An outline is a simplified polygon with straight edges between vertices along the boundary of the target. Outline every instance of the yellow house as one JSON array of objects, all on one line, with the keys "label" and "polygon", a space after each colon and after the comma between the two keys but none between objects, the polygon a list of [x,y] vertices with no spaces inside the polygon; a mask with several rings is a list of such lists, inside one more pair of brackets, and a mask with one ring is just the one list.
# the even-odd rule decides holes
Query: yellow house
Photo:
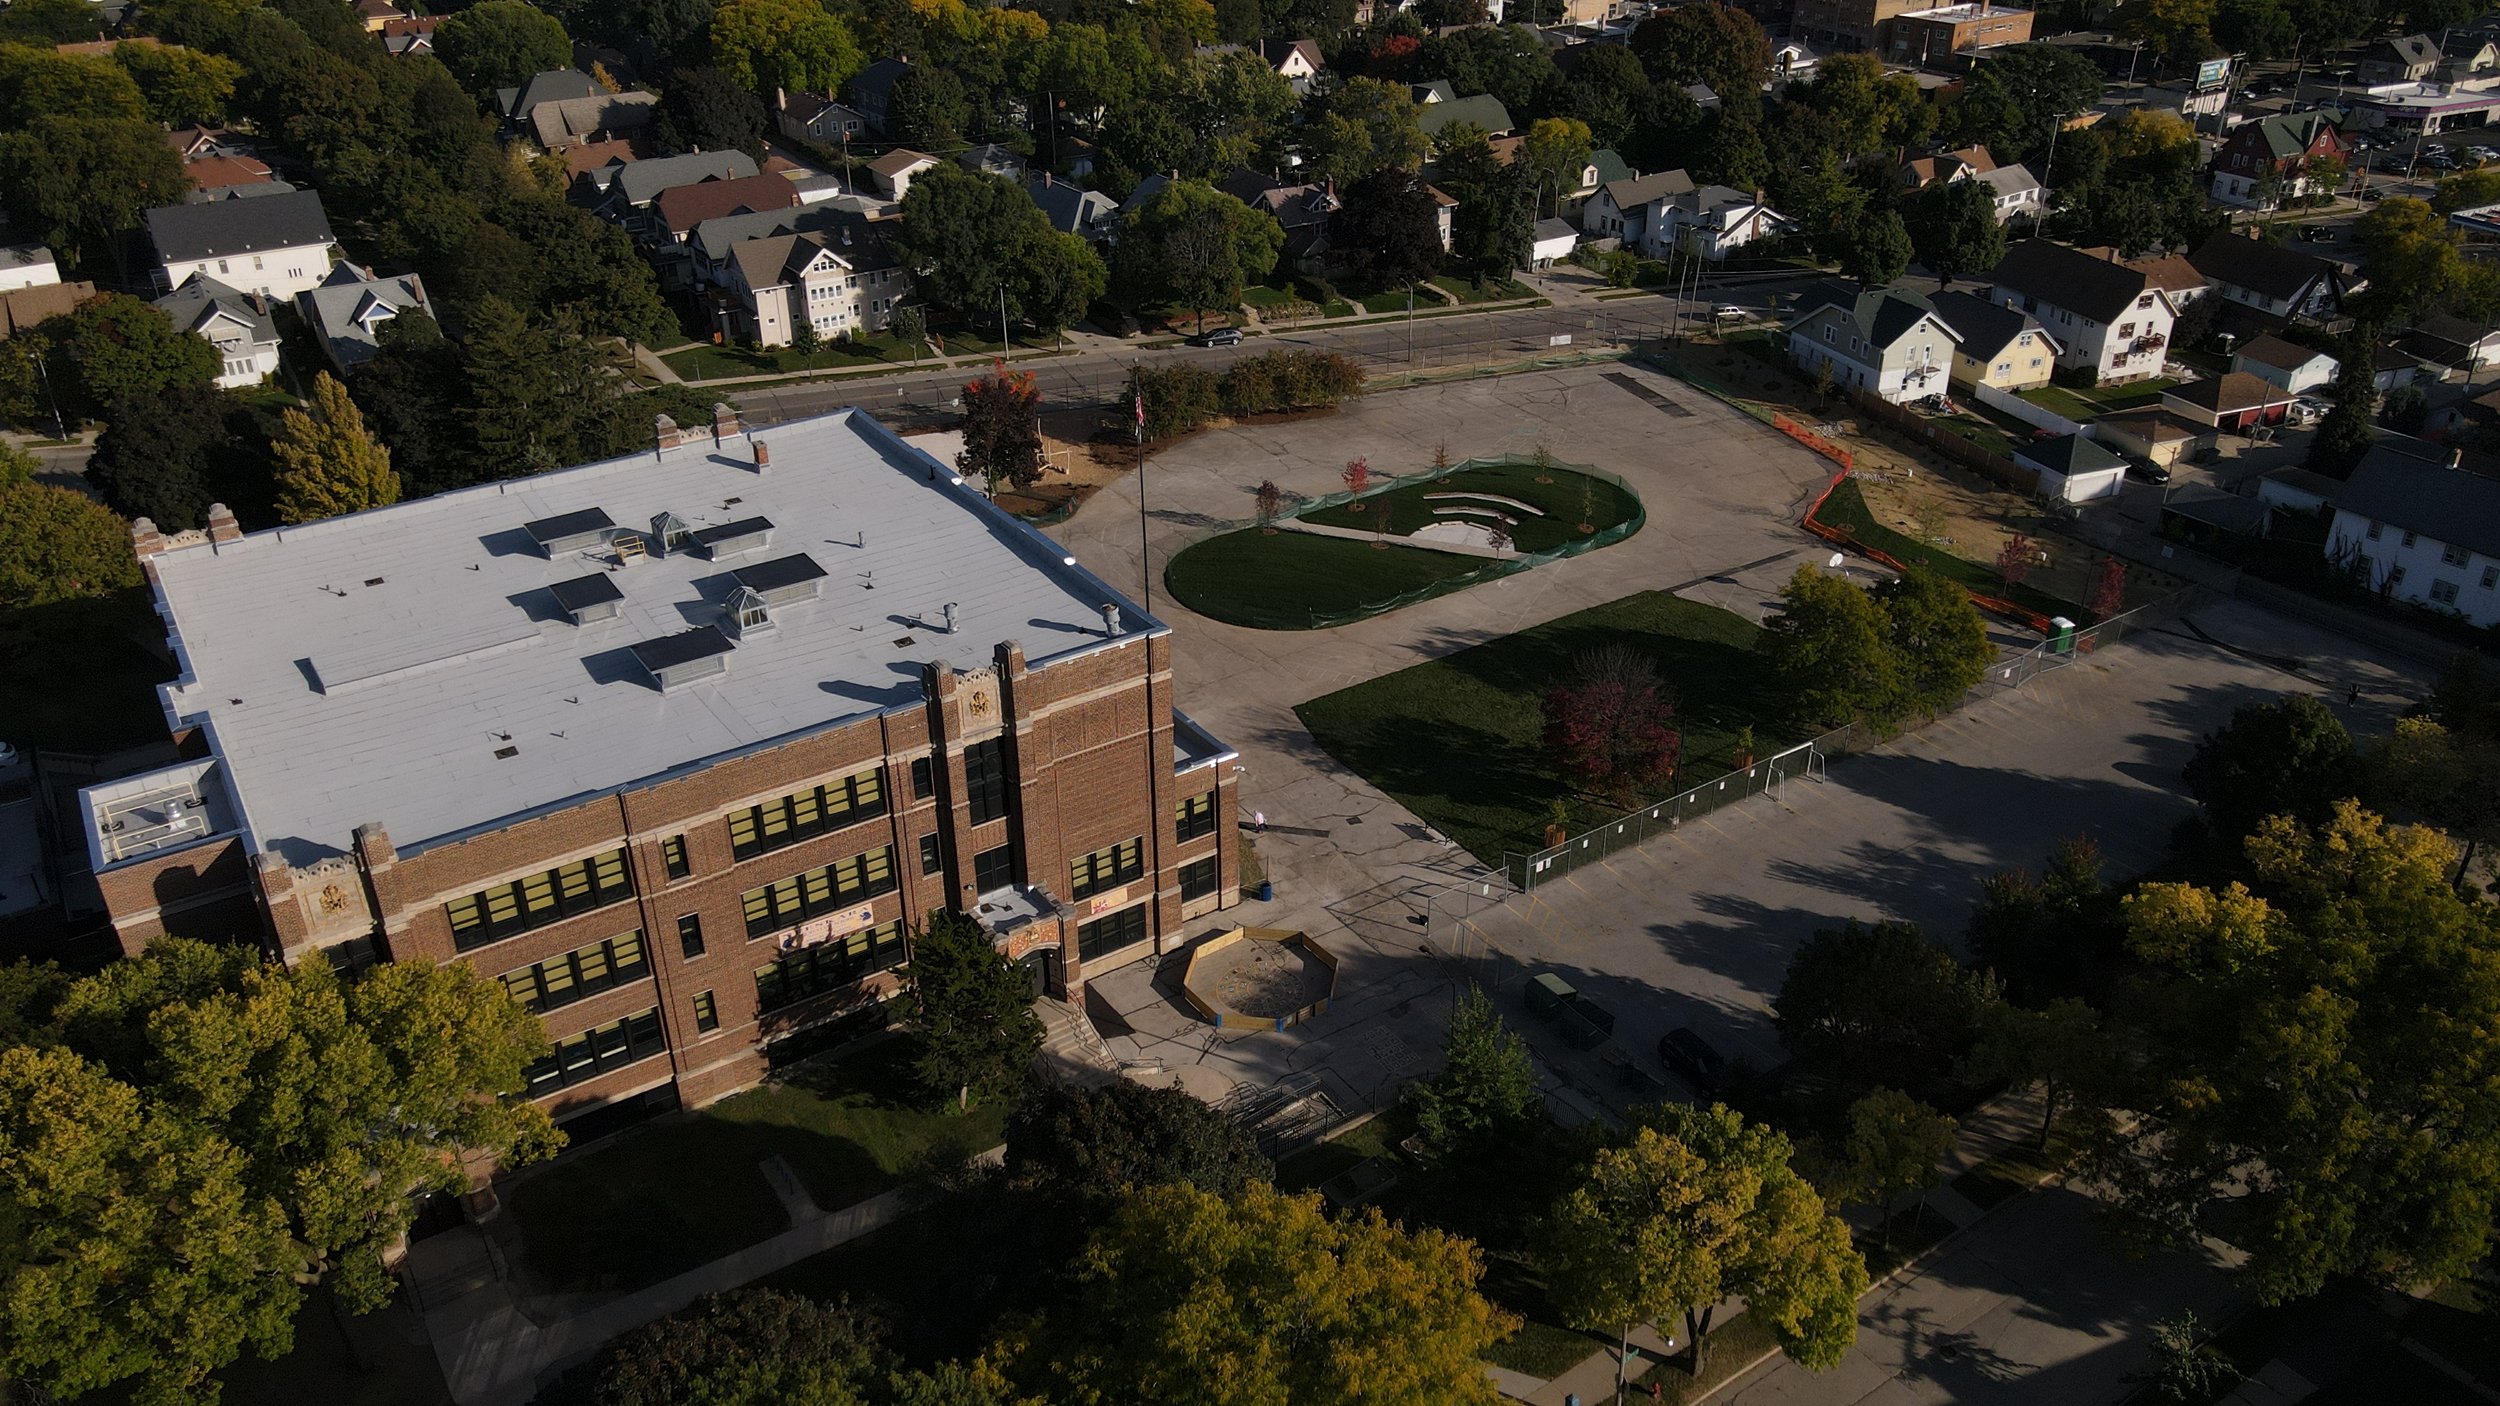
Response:
[{"label": "yellow house", "polygon": [[2015,309],[1995,305],[1971,293],[1939,293],[1933,300],[1938,311],[1962,337],[1953,350],[1950,381],[1959,386],[1985,385],[2010,392],[2048,383],[2061,347],[2032,316]]}]

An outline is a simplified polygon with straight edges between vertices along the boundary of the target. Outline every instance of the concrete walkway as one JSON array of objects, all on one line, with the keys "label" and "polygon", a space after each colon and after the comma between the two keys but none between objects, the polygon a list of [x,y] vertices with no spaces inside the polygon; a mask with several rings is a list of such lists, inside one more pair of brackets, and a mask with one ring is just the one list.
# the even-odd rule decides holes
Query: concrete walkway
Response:
[{"label": "concrete walkway", "polygon": [[[427,1309],[423,1318],[448,1388],[460,1406],[526,1406],[548,1379],[591,1356],[606,1341],[679,1311],[702,1296],[738,1288],[887,1225],[912,1209],[917,1188],[906,1186],[833,1212],[821,1211],[796,1190],[797,1222],[783,1233],[655,1285],[577,1311],[544,1317],[516,1294],[500,1267],[491,1281]],[[437,1244],[479,1234],[466,1228],[418,1244],[430,1257],[459,1256],[462,1246]],[[1003,1146],[981,1154],[974,1161],[993,1166],[1003,1161]],[[412,1272],[424,1273],[412,1251]]]}]

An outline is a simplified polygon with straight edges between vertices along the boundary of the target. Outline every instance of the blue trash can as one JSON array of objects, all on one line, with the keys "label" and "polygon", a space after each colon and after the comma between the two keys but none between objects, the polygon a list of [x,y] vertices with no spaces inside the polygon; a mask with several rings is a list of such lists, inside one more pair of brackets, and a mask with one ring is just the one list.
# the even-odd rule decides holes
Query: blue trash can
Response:
[{"label": "blue trash can", "polygon": [[1274,897],[1274,887],[1272,881],[1263,880],[1257,889],[1256,898],[1260,901],[1272,901]]}]

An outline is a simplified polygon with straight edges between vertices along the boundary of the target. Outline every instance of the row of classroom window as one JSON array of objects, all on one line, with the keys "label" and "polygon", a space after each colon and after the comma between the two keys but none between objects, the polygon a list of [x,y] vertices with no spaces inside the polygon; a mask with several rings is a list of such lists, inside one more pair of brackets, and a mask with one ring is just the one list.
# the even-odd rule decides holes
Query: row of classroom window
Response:
[{"label": "row of classroom window", "polygon": [[[632,894],[625,849],[619,848],[451,900],[446,906],[456,949],[466,951],[624,900]],[[741,861],[885,814],[887,806],[880,770],[872,769],[732,814],[728,821],[734,856]],[[885,886],[854,895],[834,894],[812,880],[845,866],[833,865],[745,894],[751,933],[759,933],[892,888],[891,849],[881,851]],[[1072,897],[1083,898],[1102,888],[1133,881],[1142,874],[1142,839],[1081,858],[1072,865]],[[975,769],[972,822],[979,825],[1004,815],[1004,760],[995,739],[967,749],[968,767]],[[1185,842],[1213,832],[1216,812],[1213,792],[1184,798],[1175,807],[1175,839]],[[683,836],[663,840],[664,861],[670,879],[686,878],[692,867]],[[913,761],[914,793],[924,795],[930,758]],[[933,872],[935,837],[922,837],[922,872]],[[799,883],[805,893],[773,892]],[[989,750],[975,767],[973,754]]]}]

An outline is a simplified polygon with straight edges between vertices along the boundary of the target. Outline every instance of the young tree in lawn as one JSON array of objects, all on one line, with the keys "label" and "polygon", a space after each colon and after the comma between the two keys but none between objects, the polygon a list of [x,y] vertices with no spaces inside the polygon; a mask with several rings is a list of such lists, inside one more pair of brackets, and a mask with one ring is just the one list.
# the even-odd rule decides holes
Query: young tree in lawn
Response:
[{"label": "young tree in lawn", "polygon": [[2305,693],[2267,702],[2243,704],[2224,725],[2201,740],[2182,775],[2215,835],[2232,843],[2252,833],[2266,817],[2285,815],[2305,824],[2325,824],[2340,801],[2357,795],[2366,778],[2350,734],[2325,704]]},{"label": "young tree in lawn", "polygon": [[[1717,1304],[1740,1294],[1786,1356],[1816,1371],[1836,1365],[1855,1338],[1857,1297],[1867,1288],[1867,1273],[1846,1228],[1791,1165],[1788,1139],[1721,1106],[1704,1109],[1668,1104],[1636,1110],[1630,1134],[1595,1155],[1581,1183],[1563,1196],[1548,1214],[1540,1257],[1554,1305],[1573,1326],[1617,1335],[1623,1345],[1641,1323],[1668,1325],[1681,1315],[1696,1379],[1705,1371],[1708,1336]],[[1626,1353],[1618,1351],[1618,1392]]]},{"label": "young tree in lawn", "polygon": [[1670,782],[1680,761],[1681,735],[1674,725],[1674,701],[1650,658],[1624,645],[1605,645],[1582,653],[1574,660],[1572,677],[1548,688],[1542,698],[1545,745],[1574,782],[1619,804],[1632,804],[1641,793]]},{"label": "young tree in lawn", "polygon": [[1997,999],[1992,981],[1965,969],[1948,950],[1909,923],[1886,921],[1867,926],[1852,920],[1841,928],[1820,930],[1794,954],[1773,1003],[1774,1023],[1801,1066],[1830,1073],[1850,1088],[1921,1088],[1948,1073],[1972,1046],[1979,1014]]},{"label": "young tree in lawn", "polygon": [[1408,1231],[1373,1210],[1340,1218],[1328,1216],[1316,1194],[1290,1195],[1254,1181],[1229,1198],[1180,1183],[1147,1188],[1130,1197],[1077,1257],[1072,1283],[1007,1350],[1007,1374],[1034,1397],[1079,1406],[1132,1402],[1290,1402],[1310,1406],[1494,1406],[1500,1399],[1483,1370],[1480,1356],[1518,1324],[1476,1291],[1483,1264],[1475,1245],[1436,1229]]},{"label": "young tree in lawn", "polygon": [[1987,637],[1986,625],[1966,591],[1959,584],[1923,567],[1915,567],[1881,586],[1876,593],[1886,618],[1904,704],[1932,714],[1958,701],[1985,676],[1997,650]]},{"label": "young tree in lawn", "polygon": [[567,68],[572,62],[571,42],[560,21],[523,0],[481,0],[442,19],[434,38],[438,56],[467,91],[480,94],[524,84],[536,73]]},{"label": "young tree in lawn", "polygon": [[1801,721],[1816,728],[1862,719],[1881,723],[1897,715],[1902,682],[1883,607],[1872,595],[1840,577],[1802,566],[1782,591],[1782,608],[1766,625],[1757,647],[1769,657]]},{"label": "young tree in lawn", "polygon": [[1000,954],[980,924],[948,909],[932,913],[912,943],[910,973],[921,1042],[917,1065],[920,1081],[932,1094],[952,1099],[958,1111],[968,1110],[977,1098],[1006,1093],[1019,1085],[1044,1036],[1039,1019],[1033,1012],[1030,979]]},{"label": "young tree in lawn", "polygon": [[1861,1196],[1881,1209],[1881,1244],[1888,1250],[1897,1201],[1912,1192],[1923,1193],[1941,1180],[1940,1162],[1953,1145],[1957,1122],[1896,1089],[1878,1088],[1859,1098],[1849,1109],[1843,1147],[1845,1180]]},{"label": "young tree in lawn", "polygon": [[340,382],[324,372],[316,374],[311,413],[291,407],[284,412],[282,434],[271,444],[276,466],[278,519],[283,523],[301,523],[399,502],[401,483],[391,466],[390,452],[368,432],[358,409]]},{"label": "young tree in lawn", "polygon": [[910,351],[914,364],[927,347],[928,331],[925,313],[918,304],[906,304],[895,309],[890,317],[888,330],[895,340]]},{"label": "young tree in lawn", "polygon": [[2127,584],[2125,563],[2115,556],[2104,559],[2097,569],[2087,602],[2087,608],[2097,619],[2108,620],[2124,611]]},{"label": "young tree in lawn", "polygon": [[1370,474],[1367,458],[1359,456],[1347,462],[1341,477],[1350,493],[1356,495],[1356,500],[1348,505],[1353,511],[1362,511],[1365,506],[1359,497],[1369,488]]},{"label": "young tree in lawn", "polygon": [[955,461],[962,473],[980,475],[994,496],[1002,484],[1024,489],[1040,479],[1043,449],[1038,420],[1040,398],[1033,373],[1010,371],[1003,361],[996,361],[991,372],[966,384],[963,389],[965,416],[963,426],[964,446]]},{"label": "young tree in lawn", "polygon": [[1412,1085],[1408,1098],[1419,1132],[1437,1159],[1459,1157],[1522,1130],[1542,1109],[1538,1070],[1522,1038],[1507,1026],[1482,989],[1471,984],[1458,998],[1452,1015],[1444,1068],[1435,1078]]},{"label": "young tree in lawn", "polygon": [[2008,535],[1994,563],[1995,570],[2006,589],[2010,591],[2022,585],[2035,566],[2035,548],[2032,540],[2022,533],[2014,532]]},{"label": "young tree in lawn", "polygon": [[1262,480],[1254,491],[1254,507],[1258,524],[1263,528],[1270,529],[1282,514],[1284,506],[1282,490],[1271,480]]},{"label": "young tree in lawn", "polygon": [[2021,1088],[2037,1084],[2042,1090],[2042,1118],[2034,1140],[2037,1147],[2046,1148],[2060,1112],[2077,1098],[2077,1091],[2107,1065],[2111,1052],[2097,1012],[2082,999],[2060,998],[2035,1011],[2000,1001],[1981,1015],[1979,1037],[1967,1062],[1972,1076]]},{"label": "young tree in lawn", "polygon": [[2155,1398],[2180,1403],[2210,1401],[2221,1397],[2244,1375],[2230,1357],[2207,1340],[2207,1331],[2193,1311],[2183,1309],[2177,1317],[2158,1320],[2152,1324],[2147,1365],[2122,1377],[2125,1382],[2142,1388]]},{"label": "young tree in lawn", "polygon": [[811,317],[802,316],[794,320],[788,345],[793,353],[804,359],[812,356],[822,347],[822,336]]}]

